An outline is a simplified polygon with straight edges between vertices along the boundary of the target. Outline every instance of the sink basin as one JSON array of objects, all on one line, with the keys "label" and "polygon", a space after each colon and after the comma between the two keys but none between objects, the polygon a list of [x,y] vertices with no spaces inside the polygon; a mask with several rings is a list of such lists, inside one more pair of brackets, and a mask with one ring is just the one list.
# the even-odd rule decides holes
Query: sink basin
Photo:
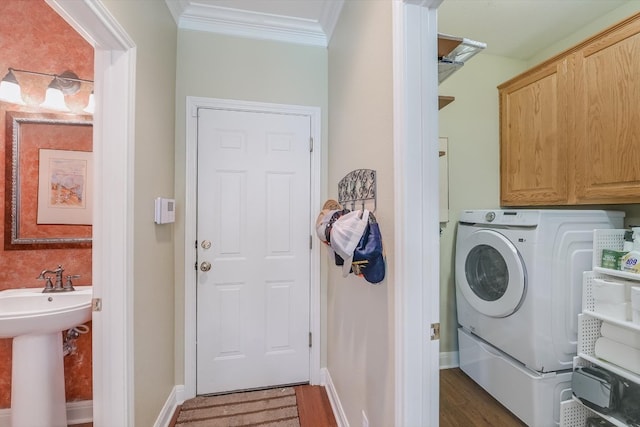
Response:
[{"label": "sink basin", "polygon": [[91,319],[92,286],[77,286],[75,291],[54,293],[43,293],[41,288],[12,289],[0,291],[0,338],[10,338],[23,335],[55,333],[83,324]]},{"label": "sink basin", "polygon": [[[12,289],[0,291],[0,338],[12,338],[11,424],[14,427],[31,426],[67,427],[62,340],[62,331],[69,329],[87,322],[92,318],[91,302],[92,298],[92,286],[77,286],[75,291],[43,293],[41,288]],[[37,402],[38,411],[34,411],[34,402]]]}]

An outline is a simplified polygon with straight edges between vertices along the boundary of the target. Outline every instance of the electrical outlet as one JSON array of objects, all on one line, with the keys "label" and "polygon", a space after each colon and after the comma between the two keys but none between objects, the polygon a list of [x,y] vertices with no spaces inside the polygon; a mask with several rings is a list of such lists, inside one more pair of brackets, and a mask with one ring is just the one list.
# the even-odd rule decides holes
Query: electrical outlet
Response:
[{"label": "electrical outlet", "polygon": [[364,410],[362,410],[362,427],[369,427],[369,423],[368,419]]}]

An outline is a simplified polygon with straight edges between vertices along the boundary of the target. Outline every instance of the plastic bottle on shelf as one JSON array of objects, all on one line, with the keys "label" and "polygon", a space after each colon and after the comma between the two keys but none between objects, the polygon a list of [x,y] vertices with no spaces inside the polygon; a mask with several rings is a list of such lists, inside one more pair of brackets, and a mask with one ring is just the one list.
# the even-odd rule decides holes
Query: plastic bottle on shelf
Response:
[{"label": "plastic bottle on shelf", "polygon": [[635,250],[640,251],[640,226],[632,226],[631,229],[632,229],[633,243],[633,250]]},{"label": "plastic bottle on shelf", "polygon": [[633,273],[640,274],[640,251],[637,250],[633,250],[623,255],[621,259],[621,263],[620,267],[622,271],[632,272]]},{"label": "plastic bottle on shelf", "polygon": [[633,230],[626,230],[624,234],[624,236],[623,251],[628,253],[629,252],[635,249],[634,232]]}]

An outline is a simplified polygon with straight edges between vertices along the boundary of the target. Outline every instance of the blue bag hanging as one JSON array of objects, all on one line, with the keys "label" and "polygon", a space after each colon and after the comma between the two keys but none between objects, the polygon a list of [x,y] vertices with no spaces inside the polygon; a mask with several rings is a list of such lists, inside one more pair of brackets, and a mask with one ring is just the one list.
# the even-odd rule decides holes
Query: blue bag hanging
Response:
[{"label": "blue bag hanging", "polygon": [[382,238],[379,225],[373,214],[369,211],[369,218],[367,226],[354,252],[351,269],[354,274],[363,276],[369,283],[377,284],[384,280],[386,267]]}]

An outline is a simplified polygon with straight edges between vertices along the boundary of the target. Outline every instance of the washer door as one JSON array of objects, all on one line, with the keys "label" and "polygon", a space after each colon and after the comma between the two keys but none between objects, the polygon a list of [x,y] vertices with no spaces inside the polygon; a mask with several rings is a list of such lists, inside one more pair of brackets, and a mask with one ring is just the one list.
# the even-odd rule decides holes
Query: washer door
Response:
[{"label": "washer door", "polygon": [[478,230],[459,242],[456,249],[456,284],[464,297],[474,309],[483,314],[492,317],[506,317],[516,311],[520,305],[526,290],[526,271],[522,260],[515,246],[504,235],[492,230]]}]

